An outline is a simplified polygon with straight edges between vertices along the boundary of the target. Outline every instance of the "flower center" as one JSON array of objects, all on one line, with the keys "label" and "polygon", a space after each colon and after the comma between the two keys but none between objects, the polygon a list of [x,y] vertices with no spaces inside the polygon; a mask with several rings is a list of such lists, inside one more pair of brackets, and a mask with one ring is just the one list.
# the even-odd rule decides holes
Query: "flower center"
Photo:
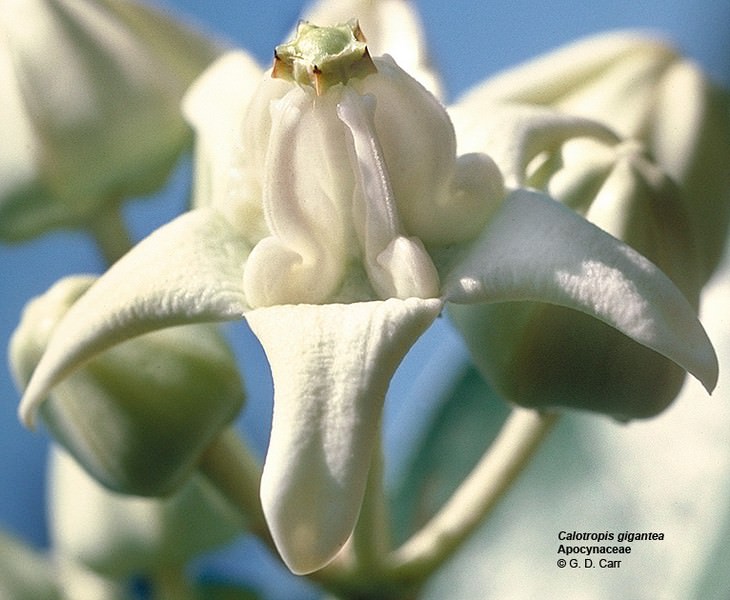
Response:
[{"label": "flower center", "polygon": [[293,81],[303,86],[313,86],[318,96],[323,94],[328,88],[339,83],[345,83],[352,78],[360,78],[377,71],[369,55],[364,37],[356,20],[351,20],[347,24],[330,27],[320,27],[307,22],[300,22],[297,28],[296,38],[292,42],[276,46],[272,77]]},{"label": "flower center", "polygon": [[264,80],[248,111],[244,135],[251,148],[250,162],[256,179],[267,236],[257,239],[244,269],[244,291],[252,307],[288,304],[343,302],[393,298],[437,298],[440,292],[439,275],[428,248],[448,246],[474,237],[487,218],[492,205],[502,199],[502,176],[488,158],[473,155],[457,159],[453,126],[442,104],[387,56],[371,59],[356,21],[325,28],[301,22],[294,42],[277,47],[272,77]]}]

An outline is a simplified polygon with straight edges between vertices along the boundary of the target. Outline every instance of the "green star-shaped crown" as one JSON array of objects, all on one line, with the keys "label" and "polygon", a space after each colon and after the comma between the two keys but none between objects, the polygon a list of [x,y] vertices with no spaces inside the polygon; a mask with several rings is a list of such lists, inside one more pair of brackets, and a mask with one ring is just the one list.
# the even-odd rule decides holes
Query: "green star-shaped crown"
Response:
[{"label": "green star-shaped crown", "polygon": [[293,81],[301,85],[313,86],[318,96],[322,94],[330,87],[377,71],[369,54],[365,39],[356,20],[352,20],[345,24],[328,27],[320,27],[304,21],[299,23],[294,41],[276,47],[272,77]]}]

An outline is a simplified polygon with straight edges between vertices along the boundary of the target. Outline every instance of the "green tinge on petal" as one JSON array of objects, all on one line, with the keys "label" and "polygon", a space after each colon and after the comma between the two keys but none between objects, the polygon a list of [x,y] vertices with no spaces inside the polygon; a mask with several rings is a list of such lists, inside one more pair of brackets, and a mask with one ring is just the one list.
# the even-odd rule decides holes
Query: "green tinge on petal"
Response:
[{"label": "green tinge on petal", "polygon": [[519,189],[508,197],[482,234],[450,271],[445,279],[444,298],[455,303],[500,302],[519,300],[529,300],[555,304],[582,311],[601,320],[635,340],[667,357],[695,376],[710,391],[714,388],[718,375],[718,363],[714,350],[691,305],[669,279],[652,263],[628,246],[589,223],[569,209],[546,196]]},{"label": "green tinge on petal", "polygon": [[247,246],[223,217],[211,210],[201,209],[183,215],[154,232],[110,268],[72,307],[58,325],[29,383],[19,409],[20,418],[31,427],[38,408],[53,385],[96,354],[118,343],[144,333],[169,326],[200,322],[239,319],[248,308],[242,290],[242,267],[248,252]]},{"label": "green tinge on petal", "polygon": [[262,343],[271,366],[275,391],[272,432],[262,478],[261,493],[263,508],[275,542],[285,562],[293,572],[303,574],[317,570],[334,558],[350,536],[358,517],[379,426],[382,406],[391,377],[407,351],[439,314],[442,304],[440,300],[411,298],[348,304],[277,306],[250,311],[246,317],[252,329]]}]

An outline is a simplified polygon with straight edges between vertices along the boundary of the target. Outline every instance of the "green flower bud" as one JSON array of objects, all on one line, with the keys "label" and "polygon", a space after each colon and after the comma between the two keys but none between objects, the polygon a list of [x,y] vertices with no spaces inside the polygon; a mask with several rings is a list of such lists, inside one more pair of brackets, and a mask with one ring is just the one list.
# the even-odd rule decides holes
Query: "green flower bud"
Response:
[{"label": "green flower bud", "polygon": [[694,235],[690,216],[682,199],[682,194],[675,182],[650,160],[648,153],[638,141],[630,140],[611,146],[592,140],[576,139],[564,144],[560,152],[560,167],[550,174],[543,187],[551,196],[582,214],[590,221],[617,238],[627,243],[659,266],[682,291],[696,309],[703,282],[701,275],[700,243]]},{"label": "green flower bud", "polygon": [[86,227],[101,213],[128,196],[146,195],[161,186],[191,136],[178,107],[184,92],[195,77],[218,53],[212,44],[158,12],[133,2],[114,0],[12,0],[3,3],[0,33],[0,105],[4,106],[0,124],[3,135],[0,145],[0,241],[17,241],[36,236],[56,227]]},{"label": "green flower bud", "polygon": [[[506,398],[520,405],[530,407],[570,407],[610,414],[621,419],[653,416],[664,409],[677,395],[684,379],[684,371],[671,361],[600,322],[576,311],[543,303],[521,302],[492,305],[453,306],[449,309],[454,321],[464,337],[480,370]],[[577,139],[564,144],[557,157],[545,155],[530,177],[530,185],[544,188],[550,195],[583,214],[590,221],[632,246],[663,269],[696,308],[701,287],[698,254],[691,231],[690,221],[675,184],[649,160],[637,142],[626,142],[613,146],[595,140]]]},{"label": "green flower bud", "polygon": [[152,574],[168,568],[181,566],[199,554],[229,542],[241,532],[241,518],[202,477],[194,477],[167,498],[144,498],[117,494],[101,486],[82,469],[67,453],[56,447],[52,455],[50,477],[50,526],[55,551],[64,559],[104,576],[117,579],[137,574]]},{"label": "green flower bud", "polygon": [[[40,414],[53,436],[96,479],[113,490],[141,495],[162,495],[174,490],[190,477],[200,456],[225,426],[234,419],[242,407],[244,395],[233,355],[218,330],[213,325],[189,325],[165,329],[134,338],[99,355],[56,386],[40,408]],[[75,300],[83,294],[93,281],[91,277],[70,277],[59,281],[46,294],[29,302],[10,343],[10,362],[19,387],[24,387],[38,362],[55,326]]]},{"label": "green flower bud", "polygon": [[700,67],[664,41],[640,34],[620,31],[589,37],[502,73],[484,83],[464,99],[463,103],[484,107],[485,103],[511,103],[552,107],[564,113],[596,120],[608,126],[625,139],[638,139],[657,163],[678,185],[700,253],[700,276],[705,283],[721,259],[730,220],[730,170],[727,165],[730,154],[730,94],[713,83]]}]

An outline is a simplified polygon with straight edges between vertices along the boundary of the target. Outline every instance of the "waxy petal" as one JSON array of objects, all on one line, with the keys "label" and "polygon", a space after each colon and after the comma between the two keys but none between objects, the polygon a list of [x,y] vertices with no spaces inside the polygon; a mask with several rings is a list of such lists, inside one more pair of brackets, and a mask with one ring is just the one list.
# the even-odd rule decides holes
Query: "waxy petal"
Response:
[{"label": "waxy petal", "polygon": [[263,69],[244,51],[238,50],[224,54],[204,72],[187,91],[182,103],[183,115],[196,131],[195,191],[193,201],[195,206],[207,206],[214,202],[224,203],[234,161],[240,152],[239,146],[243,119],[248,105],[263,77]]},{"label": "waxy petal", "polygon": [[284,561],[294,573],[304,574],[322,568],[338,553],[352,532],[358,517],[379,426],[383,401],[392,376],[406,352],[438,315],[442,307],[441,300],[410,298],[347,304],[277,306],[250,311],[246,318],[264,348],[272,369],[275,392],[272,431],[261,484],[262,504],[271,532]]},{"label": "waxy petal", "polygon": [[640,343],[662,354],[694,375],[710,391],[714,388],[718,375],[717,357],[707,336],[688,301],[667,277],[652,263],[625,244],[609,235],[559,203],[541,194],[524,190],[519,190],[510,194],[482,234],[448,274],[445,281],[444,298],[457,303],[496,302],[529,300],[561,305],[587,313],[605,322]]},{"label": "waxy petal", "polygon": [[36,411],[51,387],[71,371],[96,354],[125,340],[150,331],[187,323],[240,319],[248,308],[242,290],[242,267],[248,252],[247,246],[223,217],[211,210],[201,209],[185,214],[157,230],[111,267],[71,308],[56,328],[27,388],[19,408],[20,418],[32,427]]},{"label": "waxy petal", "polygon": [[366,38],[370,54],[374,56],[390,54],[401,67],[439,98],[443,97],[441,81],[429,58],[422,24],[412,2],[405,0],[320,0],[304,13],[304,19],[322,26],[343,23],[356,17]]},{"label": "waxy petal", "polygon": [[650,55],[670,62],[675,56],[673,49],[665,44],[639,31],[616,31],[585,38],[495,75],[468,92],[459,102],[481,104],[498,100],[534,104],[550,104],[558,101],[573,90],[596,78],[611,68],[617,61],[636,55]]}]

